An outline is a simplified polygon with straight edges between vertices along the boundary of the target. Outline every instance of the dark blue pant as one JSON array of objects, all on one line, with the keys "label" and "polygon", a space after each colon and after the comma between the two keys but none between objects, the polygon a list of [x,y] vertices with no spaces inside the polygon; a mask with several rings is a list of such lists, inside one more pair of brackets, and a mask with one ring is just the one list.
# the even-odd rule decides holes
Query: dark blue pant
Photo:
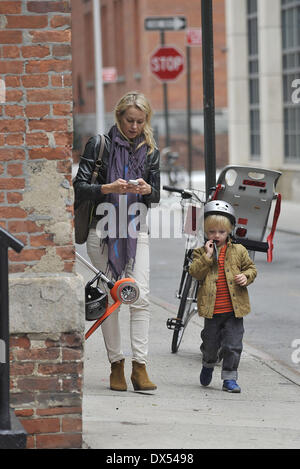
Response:
[{"label": "dark blue pant", "polygon": [[210,368],[213,368],[217,362],[220,354],[223,360],[222,365],[221,380],[232,379],[237,380],[237,371],[243,347],[242,339],[244,331],[243,318],[236,318],[233,312],[215,315],[211,318],[205,318],[204,327],[201,333],[202,343],[200,349],[203,355],[203,366]]}]

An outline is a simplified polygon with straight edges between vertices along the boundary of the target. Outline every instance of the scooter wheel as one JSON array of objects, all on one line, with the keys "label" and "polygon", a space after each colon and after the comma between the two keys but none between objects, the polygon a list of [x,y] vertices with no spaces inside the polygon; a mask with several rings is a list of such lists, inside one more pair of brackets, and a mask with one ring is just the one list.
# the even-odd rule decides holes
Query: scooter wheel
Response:
[{"label": "scooter wheel", "polygon": [[131,282],[122,282],[124,283],[120,284],[118,288],[116,293],[118,298],[122,303],[129,304],[136,302],[139,297],[139,288],[135,283]]}]

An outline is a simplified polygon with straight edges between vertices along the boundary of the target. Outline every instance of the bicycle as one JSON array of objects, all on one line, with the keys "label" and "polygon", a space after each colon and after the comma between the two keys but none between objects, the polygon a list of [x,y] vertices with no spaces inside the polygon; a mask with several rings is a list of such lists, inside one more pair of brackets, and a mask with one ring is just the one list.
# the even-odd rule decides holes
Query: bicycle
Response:
[{"label": "bicycle", "polygon": [[161,167],[161,171],[166,173],[168,177],[168,184],[172,187],[176,186],[184,180],[184,176],[183,174],[184,168],[177,165],[177,161],[179,157],[178,152],[173,152],[170,147],[166,147],[162,149],[161,154],[162,162]]},{"label": "bicycle", "polygon": [[[197,312],[197,294],[199,286],[199,282],[189,274],[189,266],[192,261],[192,257],[193,249],[199,244],[201,235],[203,234],[203,230],[200,226],[203,220],[203,210],[204,200],[196,193],[205,193],[202,191],[187,189],[180,189],[168,186],[163,186],[163,189],[172,192],[181,194],[182,223],[183,231],[187,236],[185,251],[184,256],[182,273],[176,297],[180,300],[177,317],[168,319],[166,324],[169,329],[174,330],[172,340],[171,349],[172,353],[176,353],[179,349],[185,330],[190,320]],[[187,207],[187,213],[184,212]]]}]

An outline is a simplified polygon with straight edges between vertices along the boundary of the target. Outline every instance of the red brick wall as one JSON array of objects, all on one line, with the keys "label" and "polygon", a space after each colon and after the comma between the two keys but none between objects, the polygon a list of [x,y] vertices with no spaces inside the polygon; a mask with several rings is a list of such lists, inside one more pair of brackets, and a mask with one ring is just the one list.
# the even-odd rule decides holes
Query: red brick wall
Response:
[{"label": "red brick wall", "polygon": [[[33,268],[49,250],[49,246],[53,248],[52,254],[61,258],[61,270],[68,272],[72,271],[74,264],[74,255],[72,251],[72,236],[58,247],[51,227],[46,227],[34,213],[34,209],[24,203],[24,194],[32,189],[30,177],[37,169],[40,162],[51,161],[62,179],[71,182],[72,146],[72,99],[71,32],[70,26],[71,18],[70,1],[0,1],[1,28],[0,33],[0,78],[5,86],[6,92],[0,103],[0,225],[18,237],[26,246],[19,255],[9,253],[11,272],[21,272]],[[72,224],[72,203],[65,206],[67,224]],[[55,194],[49,194],[53,199],[55,204]],[[45,192],[47,189],[47,181],[45,177]]]},{"label": "red brick wall", "polygon": [[27,448],[80,448],[82,444],[82,414],[81,399],[82,377],[82,346],[81,337],[75,333],[62,333],[58,337],[47,334],[26,334],[13,336],[10,343],[11,365],[10,371],[11,381],[10,399],[16,414],[28,434],[27,441]]},{"label": "red brick wall", "polygon": [[[28,272],[30,280],[38,292],[41,273],[43,278],[49,273],[58,285],[72,277],[74,266],[72,176],[72,106],[71,25],[71,0],[58,1],[0,0],[0,78],[2,87],[0,97],[0,225],[21,240],[26,245],[19,254],[9,249],[9,264],[13,279],[17,278],[15,273],[22,273],[23,280]],[[10,402],[28,433],[27,447],[32,448],[80,448],[82,444],[82,394],[83,334],[66,324],[73,332],[31,332],[30,320],[26,322],[26,315],[22,325],[11,333],[10,366],[11,389]],[[27,304],[25,298],[22,311],[33,312],[42,318],[45,311],[39,310],[31,297]],[[54,295],[52,299],[53,307],[49,314],[65,314]],[[41,320],[40,331],[47,330],[47,317]],[[10,314],[14,321],[18,321],[17,314]]]}]

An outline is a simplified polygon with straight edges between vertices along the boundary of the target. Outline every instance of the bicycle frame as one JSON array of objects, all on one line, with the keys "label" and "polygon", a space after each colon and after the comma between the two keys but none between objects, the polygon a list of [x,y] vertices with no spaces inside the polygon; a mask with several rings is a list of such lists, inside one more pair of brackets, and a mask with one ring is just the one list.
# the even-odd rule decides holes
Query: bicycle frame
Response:
[{"label": "bicycle frame", "polygon": [[185,253],[183,265],[183,269],[181,278],[178,291],[176,295],[177,297],[177,298],[181,299],[181,298],[183,287],[187,273],[188,273],[188,268],[192,259],[191,257],[192,253],[192,249],[189,249],[185,251]]},{"label": "bicycle frame", "polygon": [[[187,236],[186,241],[186,245],[183,265],[183,269],[178,291],[176,295],[180,300],[189,265],[192,260],[192,253],[200,239],[199,234],[200,230],[199,223],[200,215],[198,210],[200,205],[203,206],[203,201],[197,195],[195,191],[191,189],[180,189],[168,186],[162,186],[165,190],[178,193],[182,196],[180,202],[182,210],[182,232]],[[187,214],[185,214],[184,211],[186,205],[186,201],[189,202]]]},{"label": "bicycle frame", "polygon": [[[173,192],[177,192],[181,195],[182,217],[182,221],[183,233],[187,234],[187,239],[182,272],[177,297],[180,301],[178,312],[176,318],[169,318],[167,321],[167,328],[174,330],[171,349],[173,353],[177,352],[185,329],[192,316],[198,311],[196,305],[199,282],[191,277],[188,271],[190,263],[192,262],[192,252],[199,240],[199,231],[200,233],[199,221],[201,217],[201,213],[197,212],[197,204],[203,205],[204,203],[193,190],[183,190],[163,185],[163,189]],[[187,200],[192,203],[189,206],[190,212],[188,211],[185,219],[184,214],[185,202]]]}]

